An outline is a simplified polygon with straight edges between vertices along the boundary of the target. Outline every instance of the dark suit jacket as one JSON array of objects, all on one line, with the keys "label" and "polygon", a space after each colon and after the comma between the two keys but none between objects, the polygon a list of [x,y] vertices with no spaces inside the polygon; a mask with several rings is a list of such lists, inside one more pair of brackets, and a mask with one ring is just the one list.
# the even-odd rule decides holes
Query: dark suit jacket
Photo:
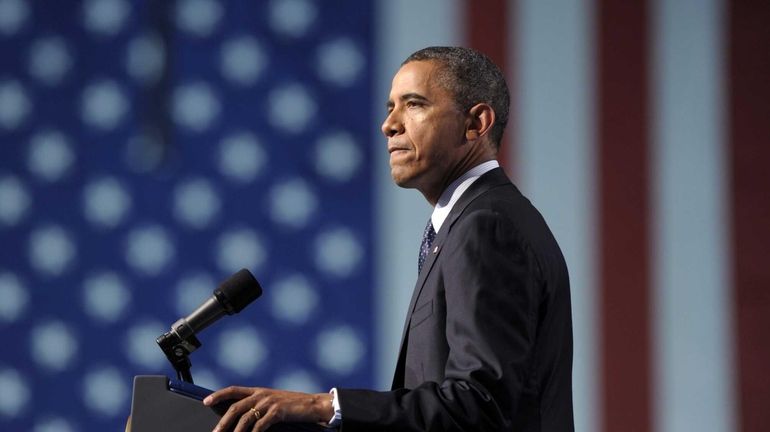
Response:
[{"label": "dark suit jacket", "polygon": [[367,390],[338,389],[343,420],[342,429],[346,431],[574,431],[571,393],[572,337],[569,283],[566,265],[559,247],[541,215],[498,168],[483,175],[460,197],[438,233],[418,279],[408,312],[392,391],[382,392]]}]

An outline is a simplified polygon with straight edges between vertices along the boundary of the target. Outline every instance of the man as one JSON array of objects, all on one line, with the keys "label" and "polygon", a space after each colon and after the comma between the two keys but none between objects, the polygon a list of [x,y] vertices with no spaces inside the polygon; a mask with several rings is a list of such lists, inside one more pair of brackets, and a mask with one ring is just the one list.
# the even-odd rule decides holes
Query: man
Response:
[{"label": "man", "polygon": [[348,431],[573,431],[571,387],[572,342],[569,285],[566,266],[561,251],[540,214],[507,178],[495,160],[507,119],[509,100],[507,88],[500,70],[484,55],[466,48],[434,47],[417,51],[406,60],[394,78],[382,131],[387,138],[392,178],[399,186],[418,189],[434,208],[420,248],[418,278],[407,316],[392,391],[333,389],[332,394],[305,394],[268,389],[235,387],[220,390],[204,401],[208,405],[229,399],[237,399],[219,423],[218,429],[236,424],[236,430],[265,430],[269,425],[283,421],[327,422]]}]

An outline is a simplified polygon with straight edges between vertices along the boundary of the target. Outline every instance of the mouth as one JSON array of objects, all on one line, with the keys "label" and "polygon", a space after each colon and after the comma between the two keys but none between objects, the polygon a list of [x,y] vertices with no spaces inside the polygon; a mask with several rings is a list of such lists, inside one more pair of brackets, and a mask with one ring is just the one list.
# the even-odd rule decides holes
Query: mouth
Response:
[{"label": "mouth", "polygon": [[391,155],[395,153],[399,153],[408,151],[408,149],[404,147],[394,146],[389,146],[388,149],[388,151]]}]

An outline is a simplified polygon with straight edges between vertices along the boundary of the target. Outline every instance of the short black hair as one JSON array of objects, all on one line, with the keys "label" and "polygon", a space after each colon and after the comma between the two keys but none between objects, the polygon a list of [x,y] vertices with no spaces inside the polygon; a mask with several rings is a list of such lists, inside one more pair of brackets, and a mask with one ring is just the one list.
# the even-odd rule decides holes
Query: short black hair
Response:
[{"label": "short black hair", "polygon": [[509,107],[510,102],[508,88],[502,72],[489,58],[480,52],[471,48],[434,46],[419,50],[410,55],[401,65],[415,61],[435,61],[440,64],[439,77],[439,84],[452,94],[459,109],[466,110],[478,103],[485,103],[491,106],[495,113],[496,120],[490,132],[490,139],[499,148],[504,129],[508,121]]}]

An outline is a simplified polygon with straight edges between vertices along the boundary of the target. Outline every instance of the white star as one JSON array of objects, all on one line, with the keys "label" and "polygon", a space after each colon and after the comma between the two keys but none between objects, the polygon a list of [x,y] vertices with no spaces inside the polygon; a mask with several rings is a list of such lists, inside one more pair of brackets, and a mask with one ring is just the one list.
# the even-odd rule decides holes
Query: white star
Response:
[{"label": "white star", "polygon": [[273,0],[270,5],[270,24],[273,30],[282,35],[297,38],[303,36],[316,19],[318,13],[314,4],[306,0]]},{"label": "white star", "polygon": [[170,328],[154,320],[152,321],[144,321],[131,327],[126,333],[124,342],[121,344],[124,348],[126,356],[135,364],[149,371],[159,371],[167,364],[167,360],[162,351],[155,342],[156,338],[166,332]]},{"label": "white star", "polygon": [[218,348],[216,352],[218,363],[222,366],[242,376],[251,376],[261,366],[266,359],[268,353],[261,336],[256,330],[250,327],[242,327],[237,329],[225,330],[220,334]]},{"label": "white star", "polygon": [[75,155],[71,149],[67,139],[61,132],[49,130],[38,133],[30,139],[30,146],[28,158],[28,164],[29,170],[40,178],[45,181],[52,182],[59,180],[67,174],[71,169],[75,159]]},{"label": "white star", "polygon": [[298,274],[294,274],[274,282],[271,291],[271,309],[275,317],[293,324],[298,325],[307,322],[312,313],[316,311],[319,303],[319,295],[306,278]]},{"label": "white star", "polygon": [[0,300],[0,322],[12,322],[18,319],[24,313],[29,302],[29,295],[26,288],[14,274],[10,273],[0,273]]},{"label": "white star", "polygon": [[209,0],[183,0],[177,5],[176,16],[176,24],[182,30],[194,36],[203,37],[209,36],[215,29],[224,14],[222,6],[217,2]]},{"label": "white star", "polygon": [[75,430],[70,423],[70,422],[63,418],[59,417],[53,417],[49,418],[38,419],[32,432],[74,432]]},{"label": "white star", "polygon": [[266,66],[267,60],[262,48],[260,44],[253,37],[247,36],[242,36],[230,40],[224,43],[222,47],[220,60],[222,73],[224,77],[237,84],[244,86],[254,84]]},{"label": "white star", "polygon": [[291,84],[272,91],[269,96],[269,119],[271,124],[275,127],[290,133],[299,133],[305,130],[316,114],[317,110],[317,104],[305,87],[299,84]]},{"label": "white star", "polygon": [[298,178],[296,178],[285,182],[277,184],[270,190],[270,211],[272,219],[277,222],[296,229],[304,227],[318,206],[318,200],[305,181]]},{"label": "white star", "polygon": [[292,391],[311,393],[317,393],[323,391],[321,385],[316,377],[307,371],[299,369],[277,375],[278,376],[273,380],[272,387]]},{"label": "white star", "polygon": [[110,417],[115,416],[124,410],[128,397],[128,388],[124,374],[114,367],[106,367],[87,372],[83,380],[83,398],[86,406],[92,411],[101,415]]},{"label": "white star", "polygon": [[84,309],[91,317],[104,322],[115,322],[124,316],[127,311],[131,298],[130,292],[119,275],[111,272],[102,272],[90,275],[83,283],[84,305]]},{"label": "white star", "polygon": [[209,181],[202,178],[198,178],[184,182],[176,187],[174,193],[174,214],[176,218],[185,224],[193,228],[200,229],[207,227],[219,213],[221,203],[217,194]]},{"label": "white star", "polygon": [[239,132],[224,138],[221,142],[219,156],[219,170],[223,175],[236,182],[245,183],[252,181],[260,174],[267,162],[267,156],[257,139],[253,134],[246,132]]},{"label": "white star", "polygon": [[8,176],[0,179],[0,216],[0,225],[12,226],[17,224],[26,214],[30,205],[30,198],[25,186],[15,177]]},{"label": "white star", "polygon": [[106,177],[89,182],[83,189],[83,208],[85,216],[90,222],[98,226],[108,228],[114,228],[126,219],[128,213],[131,207],[131,196],[126,190],[121,182],[114,178],[109,177]]},{"label": "white star", "polygon": [[0,398],[0,416],[5,417],[15,417],[22,413],[28,406],[28,402],[31,396],[31,392],[25,378],[14,369],[0,369]]},{"label": "white star", "polygon": [[107,80],[102,80],[87,86],[83,92],[82,99],[82,110],[81,114],[84,122],[90,126],[103,130],[109,130],[115,128],[127,113],[129,107],[126,98],[117,83]]},{"label": "white star", "polygon": [[260,236],[255,232],[246,228],[241,228],[228,231],[219,236],[217,241],[216,256],[216,260],[219,268],[225,272],[235,272],[242,268],[247,268],[255,271],[263,265],[267,257],[267,252]]},{"label": "white star", "polygon": [[46,226],[36,229],[30,234],[29,245],[29,257],[33,268],[39,272],[47,276],[59,276],[71,267],[75,260],[77,252],[76,246],[69,233],[59,226]]},{"label": "white star", "polygon": [[202,82],[198,82],[181,86],[175,90],[173,97],[173,116],[176,123],[181,126],[193,132],[201,132],[211,127],[221,111],[221,103],[208,84]]},{"label": "white star", "polygon": [[7,129],[14,129],[20,126],[27,117],[31,108],[31,103],[28,98],[24,89],[17,81],[5,81],[0,84],[0,127]]},{"label": "white star", "polygon": [[323,232],[317,236],[315,243],[315,262],[317,267],[328,274],[337,277],[345,277],[350,275],[357,267],[363,256],[363,251],[359,242],[351,231],[346,228],[337,228]]},{"label": "white star", "polygon": [[132,230],[128,235],[125,253],[128,264],[141,274],[152,276],[156,276],[166,269],[175,256],[175,249],[171,239],[167,231],[162,227],[158,225],[151,225]]},{"label": "white star", "polygon": [[6,35],[10,35],[17,32],[26,22],[29,14],[29,9],[26,1],[20,0],[0,0],[0,32]]},{"label": "white star", "polygon": [[129,75],[138,81],[145,84],[154,83],[161,75],[165,66],[165,48],[161,39],[156,35],[144,35],[134,38],[128,45],[126,56],[126,65]]},{"label": "white star", "polygon": [[165,146],[159,137],[151,133],[141,133],[134,136],[128,140],[125,153],[126,164],[134,171],[140,173],[147,173],[156,170],[163,160],[165,153]]},{"label": "white star", "polygon": [[77,355],[79,349],[78,340],[71,329],[64,322],[58,321],[52,321],[47,323],[41,324],[32,329],[30,340],[32,358],[39,366],[52,371],[62,371],[67,369],[71,366]]},{"label": "white star", "polygon": [[320,78],[326,81],[339,86],[349,86],[353,84],[360,75],[363,68],[365,59],[363,55],[353,42],[347,38],[340,38],[321,45],[318,49],[317,56],[317,67]]},{"label": "white star", "polygon": [[365,346],[353,329],[346,325],[336,327],[326,330],[319,334],[316,341],[317,353],[317,361],[320,366],[325,369],[338,374],[348,374],[352,372],[357,368],[365,353]]},{"label": "white star", "polygon": [[120,32],[125,23],[130,11],[130,5],[123,0],[89,0],[84,3],[83,13],[84,24],[87,29],[95,33],[110,36],[114,35]]},{"label": "white star", "polygon": [[58,84],[72,67],[72,58],[62,37],[50,37],[37,40],[32,45],[30,49],[28,66],[30,75],[34,76],[43,83],[49,85],[54,85]]},{"label": "white star", "polygon": [[362,163],[363,158],[362,153],[350,134],[344,131],[336,131],[323,135],[316,144],[315,167],[317,172],[328,179],[339,182],[343,182],[351,179]]}]

